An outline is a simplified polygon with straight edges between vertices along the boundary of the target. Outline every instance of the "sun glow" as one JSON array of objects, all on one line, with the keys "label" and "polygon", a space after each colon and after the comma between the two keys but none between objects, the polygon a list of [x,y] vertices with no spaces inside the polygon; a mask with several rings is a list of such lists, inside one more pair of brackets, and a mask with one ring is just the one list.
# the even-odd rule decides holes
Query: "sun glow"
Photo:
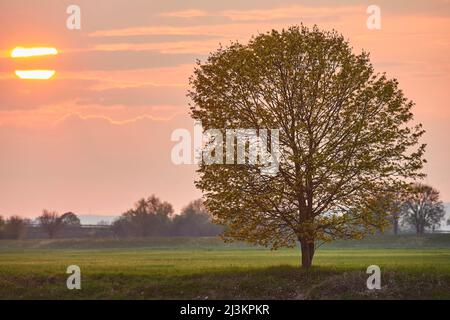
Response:
[{"label": "sun glow", "polygon": [[[22,47],[15,47],[11,52],[11,58],[26,58],[40,56],[57,55],[58,51],[55,47],[32,47],[28,48]],[[55,70],[16,70],[15,75],[21,79],[33,79],[46,80],[51,78],[56,74]]]},{"label": "sun glow", "polygon": [[15,73],[19,78],[24,79],[45,79],[43,80],[49,79],[55,75],[55,70],[16,70]]},{"label": "sun glow", "polygon": [[31,57],[36,56],[53,55],[57,55],[58,53],[57,49],[52,47],[39,47],[27,48],[21,47],[17,47],[11,51],[11,57],[14,58]]}]

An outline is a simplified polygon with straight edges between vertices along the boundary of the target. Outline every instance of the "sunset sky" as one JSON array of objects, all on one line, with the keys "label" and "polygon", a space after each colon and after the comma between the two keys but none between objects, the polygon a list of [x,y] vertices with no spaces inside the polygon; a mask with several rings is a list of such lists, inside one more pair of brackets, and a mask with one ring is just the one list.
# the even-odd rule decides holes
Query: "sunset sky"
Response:
[{"label": "sunset sky", "polygon": [[[316,24],[322,29],[335,29],[347,37],[356,51],[368,50],[376,70],[398,79],[407,97],[415,102],[415,120],[424,124],[427,149],[426,182],[440,190],[443,201],[450,201],[450,0],[394,1],[292,1],[286,0],[206,1],[92,0],[16,0],[0,1],[0,215],[8,216],[14,214],[36,217],[44,207],[61,212],[72,211],[78,214],[93,214],[118,215],[133,205],[136,200],[153,193],[172,203],[177,210],[202,195],[194,186],[196,167],[192,165],[177,166],[171,163],[170,152],[175,143],[170,140],[171,131],[178,128],[192,129],[193,123],[188,114],[188,80],[197,59],[203,60],[221,44],[226,45],[232,40],[245,43],[252,35],[303,23],[308,26]],[[16,46],[31,47],[53,47],[58,49],[58,55],[35,58],[12,59],[9,54]],[[48,80],[22,80],[13,71],[27,67],[57,70],[55,76]],[[381,8],[382,30],[369,30],[366,26],[367,6],[375,3]],[[66,29],[66,8],[73,3],[81,7],[81,30]]]}]

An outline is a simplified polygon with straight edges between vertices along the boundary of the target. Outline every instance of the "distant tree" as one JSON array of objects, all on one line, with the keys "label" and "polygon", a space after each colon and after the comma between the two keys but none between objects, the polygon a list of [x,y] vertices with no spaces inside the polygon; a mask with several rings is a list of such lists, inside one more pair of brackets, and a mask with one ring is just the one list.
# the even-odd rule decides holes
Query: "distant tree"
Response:
[{"label": "distant tree", "polygon": [[54,238],[54,237],[58,231],[62,229],[64,225],[63,221],[57,212],[44,209],[42,215],[37,218],[38,221],[41,228],[48,234],[49,238]]},{"label": "distant tree", "polygon": [[392,227],[393,232],[396,236],[398,234],[403,211],[402,210],[402,202],[401,193],[387,193],[389,194],[384,194],[374,200],[371,207],[374,212],[377,212],[380,217],[386,217]]},{"label": "distant tree", "polygon": [[71,212],[66,212],[60,217],[61,223],[62,221],[63,226],[68,227],[66,226],[73,227],[79,227],[81,224],[80,220],[77,216],[77,215]]},{"label": "distant tree", "polygon": [[11,216],[10,218],[6,220],[4,231],[4,237],[8,239],[21,239],[25,237],[26,232],[29,222],[27,219],[22,218],[18,216]]},{"label": "distant tree", "polygon": [[426,229],[429,228],[433,229],[439,226],[445,215],[444,207],[442,202],[439,198],[439,192],[430,186],[420,183],[411,185],[411,191],[405,199],[403,207],[404,222],[414,228],[419,236],[423,235]]},{"label": "distant tree", "polygon": [[114,235],[118,237],[125,237],[134,236],[133,231],[131,225],[130,219],[129,218],[122,215],[113,221],[110,228]]},{"label": "distant tree", "polygon": [[5,221],[3,217],[4,216],[0,216],[0,239],[4,237],[4,235]]},{"label": "distant tree", "polygon": [[341,238],[360,238],[379,229],[374,223],[387,222],[367,207],[378,195],[403,189],[406,179],[424,176],[420,171],[423,166],[425,145],[419,142],[424,131],[420,125],[413,124],[412,102],[405,97],[396,80],[375,72],[367,53],[354,54],[351,46],[340,34],[302,26],[258,35],[245,44],[234,43],[211,54],[204,63],[199,63],[191,79],[192,118],[201,122],[204,130],[217,129],[224,134],[226,129],[278,129],[280,153],[278,171],[275,175],[261,175],[261,164],[247,163],[232,165],[226,164],[225,154],[232,151],[236,156],[237,142],[211,140],[208,146],[214,151],[223,151],[221,161],[212,165],[202,162],[198,171],[201,179],[195,184],[205,193],[205,205],[217,221],[227,227],[225,234],[229,239],[243,240],[275,248],[284,246],[293,247],[300,241],[303,267],[311,266],[317,242],[326,242]]},{"label": "distant tree", "polygon": [[77,228],[81,226],[79,218],[75,214],[71,212],[67,212],[60,216],[57,212],[44,209],[42,215],[37,218],[37,220],[41,228],[48,234],[49,238],[54,238],[56,234],[65,228]]},{"label": "distant tree", "polygon": [[173,221],[173,234],[179,236],[215,236],[222,232],[223,228],[220,226],[212,223],[212,217],[203,204],[202,199],[197,199],[199,200],[192,201],[189,205],[182,209],[181,214],[174,216]]},{"label": "distant tree", "polygon": [[394,234],[397,235],[399,231],[402,214],[401,205],[397,204],[399,203],[394,203],[394,207],[390,207],[389,215],[389,219],[391,222],[393,229]]},{"label": "distant tree", "polygon": [[145,199],[143,198],[136,203],[134,208],[129,210],[113,223],[112,230],[119,235],[131,235],[140,237],[155,236],[165,236],[169,231],[171,222],[170,218],[173,213],[173,208],[171,204],[167,202],[163,202],[154,195],[153,195]]}]

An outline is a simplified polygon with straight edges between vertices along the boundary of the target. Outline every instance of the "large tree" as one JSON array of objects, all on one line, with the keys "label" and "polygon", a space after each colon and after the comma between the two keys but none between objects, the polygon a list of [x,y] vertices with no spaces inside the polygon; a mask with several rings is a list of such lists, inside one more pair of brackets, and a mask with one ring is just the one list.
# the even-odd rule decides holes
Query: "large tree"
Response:
[{"label": "large tree", "polygon": [[[367,53],[354,54],[348,42],[339,33],[322,31],[315,27],[311,29],[301,26],[259,35],[251,39],[247,45],[236,43],[212,53],[204,63],[199,62],[191,79],[190,96],[193,102],[191,110],[194,119],[201,121],[204,129],[279,129],[280,156],[278,173],[274,175],[260,174],[261,164],[200,164],[197,185],[204,193],[206,206],[218,222],[227,226],[225,238],[243,240],[272,247],[293,246],[300,241],[303,267],[310,267],[313,258],[316,243],[341,238],[358,238],[385,225],[386,219],[370,208],[376,198],[404,187],[405,178],[420,178],[425,146],[419,143],[423,130],[420,124],[411,125],[413,103],[406,99],[396,80],[374,72]],[[228,147],[236,148],[236,142]]]},{"label": "large tree", "polygon": [[439,192],[432,187],[427,185],[418,183],[411,186],[411,191],[406,198],[403,207],[404,222],[408,224],[414,228],[418,236],[423,235],[427,227],[433,229],[440,226],[441,223],[445,216],[445,210],[442,202],[439,198]]}]

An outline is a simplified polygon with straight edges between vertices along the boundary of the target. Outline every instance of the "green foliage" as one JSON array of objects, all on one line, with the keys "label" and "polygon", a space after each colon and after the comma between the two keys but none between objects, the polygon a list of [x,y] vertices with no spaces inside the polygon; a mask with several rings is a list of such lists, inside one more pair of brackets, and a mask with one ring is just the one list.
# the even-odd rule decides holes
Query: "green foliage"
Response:
[{"label": "green foliage", "polygon": [[304,264],[312,261],[315,241],[329,241],[339,238],[359,238],[386,225],[387,219],[370,209],[371,203],[382,195],[402,189],[406,179],[420,178],[425,145],[418,143],[423,131],[421,125],[411,125],[413,102],[409,101],[398,87],[398,82],[374,71],[367,52],[356,55],[342,35],[301,26],[259,35],[251,39],[247,45],[236,43],[212,53],[204,63],[199,63],[191,80],[192,118],[201,121],[204,129],[235,129],[240,128],[279,129],[281,154],[278,174],[274,176],[261,176],[258,166],[250,164],[230,165],[200,165],[198,186],[204,193],[206,206],[218,222],[226,226],[226,239],[238,239],[273,247],[292,246],[298,241],[305,245],[302,252],[307,254]]}]

